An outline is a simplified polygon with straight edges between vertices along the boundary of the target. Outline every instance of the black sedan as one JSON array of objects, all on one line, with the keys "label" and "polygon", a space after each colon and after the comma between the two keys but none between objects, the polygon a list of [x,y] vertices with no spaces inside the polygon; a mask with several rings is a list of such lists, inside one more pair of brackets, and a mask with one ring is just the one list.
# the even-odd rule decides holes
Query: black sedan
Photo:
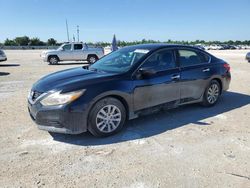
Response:
[{"label": "black sedan", "polygon": [[173,108],[187,104],[196,103],[200,103],[206,106],[212,106],[216,104],[222,92],[228,89],[231,80],[230,67],[226,62],[204,51],[194,47],[178,45],[156,44],[148,44],[125,47],[104,57],[91,66],[87,70],[82,67],[70,69],[54,73],[44,77],[34,84],[28,98],[28,107],[30,115],[40,129],[59,133],[76,134],[89,131],[96,136],[108,136],[121,130],[126,121],[157,110]]}]

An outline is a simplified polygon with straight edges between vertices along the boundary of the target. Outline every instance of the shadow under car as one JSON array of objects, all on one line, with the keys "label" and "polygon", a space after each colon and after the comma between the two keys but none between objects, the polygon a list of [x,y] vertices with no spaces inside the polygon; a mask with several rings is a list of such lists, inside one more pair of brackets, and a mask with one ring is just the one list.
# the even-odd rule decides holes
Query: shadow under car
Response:
[{"label": "shadow under car", "polygon": [[189,105],[182,106],[182,107],[166,111],[159,112],[159,113],[146,116],[131,120],[126,123],[123,130],[117,134],[110,137],[102,138],[97,138],[93,136],[89,133],[85,133],[77,135],[69,135],[54,133],[50,133],[54,140],[71,144],[83,146],[104,145],[122,142],[144,138],[151,137],[176,128],[184,126],[190,123],[196,124],[198,126],[208,126],[211,124],[203,121],[205,119],[219,115],[250,104],[250,96],[244,94],[232,92],[225,92],[215,106],[208,108],[203,107],[199,104]]}]

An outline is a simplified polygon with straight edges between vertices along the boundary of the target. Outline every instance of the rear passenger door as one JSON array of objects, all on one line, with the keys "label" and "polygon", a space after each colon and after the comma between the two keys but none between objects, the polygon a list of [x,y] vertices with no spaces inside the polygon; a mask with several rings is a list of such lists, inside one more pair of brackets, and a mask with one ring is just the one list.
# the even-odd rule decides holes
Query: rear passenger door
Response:
[{"label": "rear passenger door", "polygon": [[185,49],[178,49],[178,54],[177,52],[178,60],[179,64],[181,72],[180,71],[181,76],[180,83],[181,93],[180,91],[181,99],[181,103],[184,103],[199,99],[201,98],[209,81],[212,76],[212,73],[210,69],[210,65],[211,57],[204,53],[198,50],[192,49],[187,49],[183,48]]},{"label": "rear passenger door", "polygon": [[83,60],[84,59],[83,54],[84,54],[83,51],[83,44],[74,44],[73,51],[74,60]]}]

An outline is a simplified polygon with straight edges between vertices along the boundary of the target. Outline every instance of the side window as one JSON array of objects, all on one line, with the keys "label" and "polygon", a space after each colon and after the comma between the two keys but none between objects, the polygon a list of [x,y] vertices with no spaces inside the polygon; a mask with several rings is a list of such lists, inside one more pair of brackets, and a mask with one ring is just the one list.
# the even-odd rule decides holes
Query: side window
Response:
[{"label": "side window", "polygon": [[199,55],[203,63],[208,63],[210,61],[210,57],[207,55],[203,53],[199,52]]},{"label": "side window", "polygon": [[208,63],[210,58],[209,57],[209,56],[202,53],[189,50],[179,50],[179,58],[180,64],[182,67],[195,65],[197,64]]},{"label": "side window", "polygon": [[82,50],[83,46],[82,44],[74,44],[74,50]]},{"label": "side window", "polygon": [[62,47],[64,50],[71,50],[71,44],[67,44]]},{"label": "side window", "polygon": [[175,60],[174,55],[172,50],[163,50],[158,52],[157,52],[153,54],[146,60],[142,66],[142,68],[151,68],[157,71],[162,71],[177,67],[176,66],[175,64]]}]

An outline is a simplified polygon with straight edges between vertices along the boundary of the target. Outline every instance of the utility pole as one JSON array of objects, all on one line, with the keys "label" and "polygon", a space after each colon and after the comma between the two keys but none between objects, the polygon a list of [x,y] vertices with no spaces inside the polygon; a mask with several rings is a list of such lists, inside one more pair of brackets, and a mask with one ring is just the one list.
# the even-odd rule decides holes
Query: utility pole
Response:
[{"label": "utility pole", "polygon": [[77,39],[79,43],[79,25],[77,25]]},{"label": "utility pole", "polygon": [[68,43],[70,41],[69,38],[68,23],[66,18],[66,27],[67,33]]}]

